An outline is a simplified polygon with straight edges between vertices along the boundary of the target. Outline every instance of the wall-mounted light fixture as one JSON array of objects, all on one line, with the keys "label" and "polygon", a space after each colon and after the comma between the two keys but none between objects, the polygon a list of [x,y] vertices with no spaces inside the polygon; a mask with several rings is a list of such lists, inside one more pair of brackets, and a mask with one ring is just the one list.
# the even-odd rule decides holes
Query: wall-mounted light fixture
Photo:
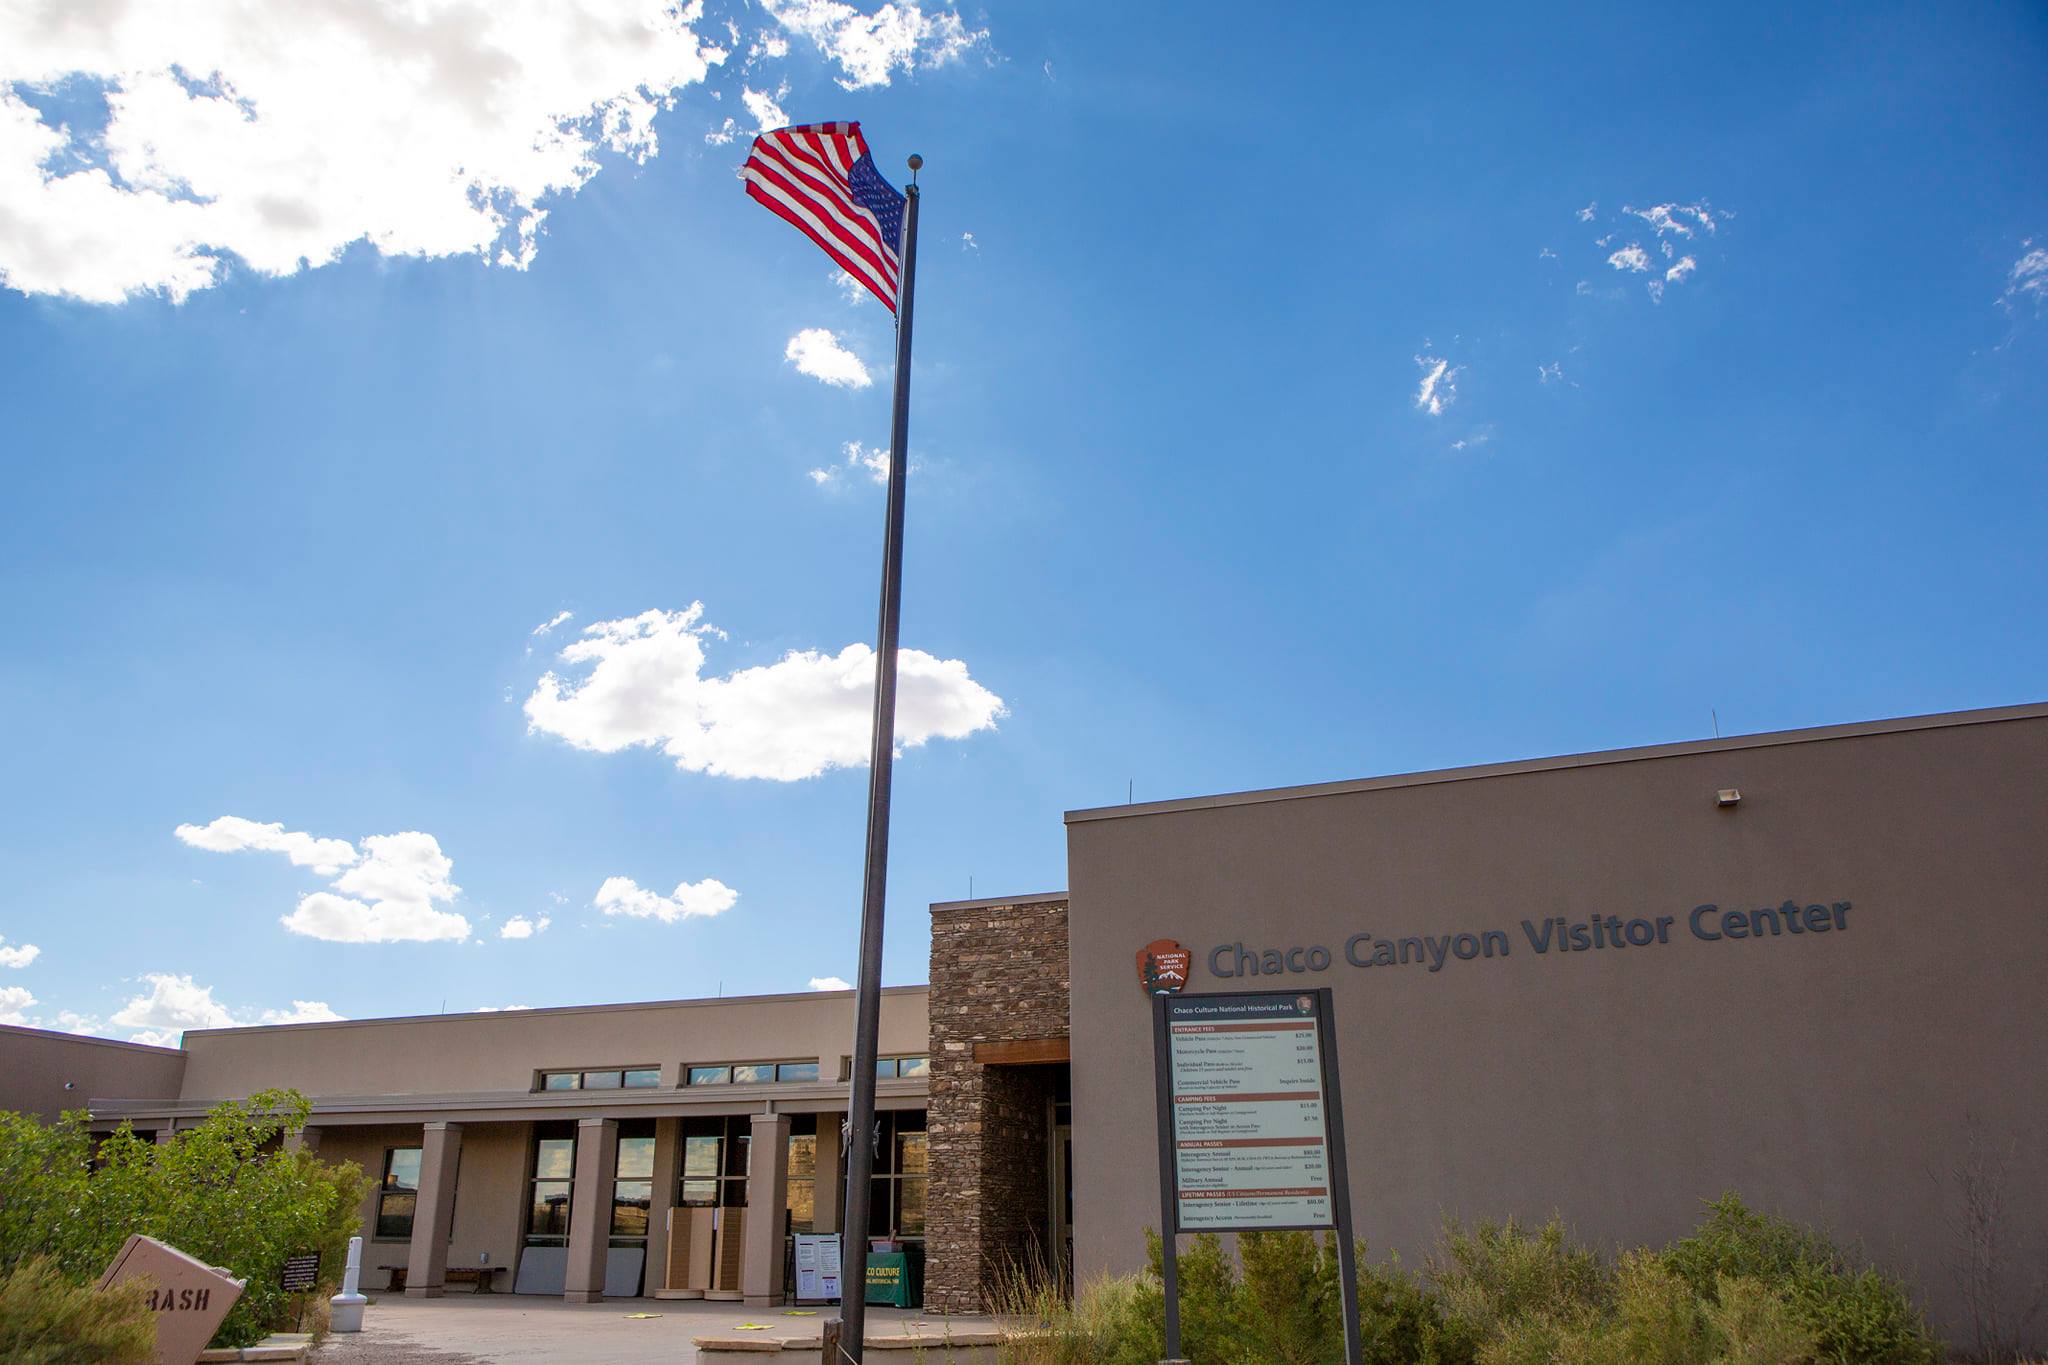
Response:
[{"label": "wall-mounted light fixture", "polygon": [[1742,795],[1739,789],[1732,788],[1718,790],[1716,798],[1717,805],[1724,808],[1736,806],[1742,799]]}]

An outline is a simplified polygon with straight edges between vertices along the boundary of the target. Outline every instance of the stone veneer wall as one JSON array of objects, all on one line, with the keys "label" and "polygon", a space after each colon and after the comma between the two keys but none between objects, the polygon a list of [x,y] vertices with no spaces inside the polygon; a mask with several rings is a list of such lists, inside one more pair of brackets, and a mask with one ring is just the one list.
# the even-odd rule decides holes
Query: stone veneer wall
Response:
[{"label": "stone veneer wall", "polygon": [[1067,900],[1062,897],[1009,902],[979,902],[933,908],[930,971],[930,1096],[928,1107],[931,1175],[927,1219],[926,1308],[938,1312],[981,1312],[989,1276],[1011,1262],[1048,1261],[1050,1103],[1061,1067],[1053,1066],[986,1066],[973,1060],[975,1043],[1067,1038],[1069,978]]}]

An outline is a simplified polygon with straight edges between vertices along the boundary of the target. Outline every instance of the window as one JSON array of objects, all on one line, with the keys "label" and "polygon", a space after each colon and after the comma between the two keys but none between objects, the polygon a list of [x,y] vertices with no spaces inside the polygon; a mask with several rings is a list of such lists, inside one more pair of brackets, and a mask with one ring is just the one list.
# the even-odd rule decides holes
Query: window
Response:
[{"label": "window", "polygon": [[375,1236],[380,1239],[410,1239],[415,1217],[422,1151],[420,1147],[388,1148],[379,1192]]},{"label": "window", "polygon": [[[588,1071],[542,1072],[540,1090],[555,1091],[659,1087],[659,1067],[637,1067],[633,1068]],[[691,1083],[701,1083],[693,1079]]]},{"label": "window", "polygon": [[[930,1075],[930,1058],[925,1055],[878,1058],[876,1073],[878,1079],[921,1078]],[[841,1056],[840,1080],[850,1079],[852,1069],[852,1058]]]},{"label": "window", "polygon": [[530,1184],[525,1241],[527,1246],[566,1246],[569,1230],[570,1205],[575,1165],[576,1125],[572,1123],[535,1124],[534,1136],[533,1175]]},{"label": "window", "polygon": [[683,1156],[678,1203],[683,1206],[706,1207],[745,1207],[751,1120],[743,1115],[683,1119]]},{"label": "window", "polygon": [[928,1178],[928,1148],[925,1111],[889,1111],[877,1116],[881,1137],[871,1191],[870,1237],[898,1236],[915,1240],[923,1239]]},{"label": "window", "polygon": [[654,1128],[651,1119],[619,1123],[610,1234],[615,1244],[638,1245],[648,1237],[655,1154]]},{"label": "window", "polygon": [[810,1233],[814,1231],[815,1215],[815,1193],[818,1133],[818,1116],[813,1114],[791,1115],[791,1131],[788,1141],[787,1207],[790,1233]]},{"label": "window", "polygon": [[694,1086],[720,1084],[764,1084],[778,1082],[817,1081],[820,1075],[819,1063],[812,1061],[800,1061],[702,1065],[687,1068],[687,1084]]}]

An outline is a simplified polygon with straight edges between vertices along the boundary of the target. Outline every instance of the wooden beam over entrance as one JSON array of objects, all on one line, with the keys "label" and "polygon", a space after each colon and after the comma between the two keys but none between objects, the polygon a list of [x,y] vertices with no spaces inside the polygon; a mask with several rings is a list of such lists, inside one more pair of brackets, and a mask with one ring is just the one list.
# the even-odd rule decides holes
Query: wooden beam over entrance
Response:
[{"label": "wooden beam over entrance", "polygon": [[973,1058],[976,1063],[987,1065],[1032,1065],[1070,1062],[1070,1039],[1063,1035],[1014,1041],[978,1042],[973,1045]]}]

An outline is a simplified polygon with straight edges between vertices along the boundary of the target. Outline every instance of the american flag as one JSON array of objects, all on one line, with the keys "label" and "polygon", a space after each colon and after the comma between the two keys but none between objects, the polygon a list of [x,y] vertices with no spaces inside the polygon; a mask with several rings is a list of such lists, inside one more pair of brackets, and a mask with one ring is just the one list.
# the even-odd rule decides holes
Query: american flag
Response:
[{"label": "american flag", "polygon": [[878,173],[857,121],[793,126],[757,136],[741,174],[750,196],[809,236],[849,273],[892,310],[896,309],[899,243],[905,198]]}]

